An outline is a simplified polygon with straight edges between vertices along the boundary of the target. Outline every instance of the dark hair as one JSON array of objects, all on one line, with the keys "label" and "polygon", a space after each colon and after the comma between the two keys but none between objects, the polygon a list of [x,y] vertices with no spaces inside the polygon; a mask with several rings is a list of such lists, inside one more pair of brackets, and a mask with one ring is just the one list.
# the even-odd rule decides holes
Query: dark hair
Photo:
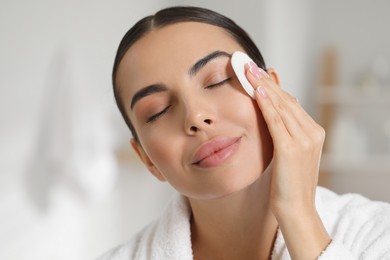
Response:
[{"label": "dark hair", "polygon": [[150,31],[172,24],[183,22],[198,22],[213,25],[224,29],[236,40],[259,67],[265,69],[265,63],[259,50],[248,34],[232,20],[218,13],[204,8],[177,6],[163,9],[152,15],[145,17],[137,22],[134,26],[127,31],[120,43],[117,51],[114,63],[112,75],[112,80],[115,99],[118,107],[136,142],[139,142],[137,134],[131,122],[126,113],[126,110],[120,97],[120,93],[116,85],[116,74],[121,61],[129,48],[138,40]]}]

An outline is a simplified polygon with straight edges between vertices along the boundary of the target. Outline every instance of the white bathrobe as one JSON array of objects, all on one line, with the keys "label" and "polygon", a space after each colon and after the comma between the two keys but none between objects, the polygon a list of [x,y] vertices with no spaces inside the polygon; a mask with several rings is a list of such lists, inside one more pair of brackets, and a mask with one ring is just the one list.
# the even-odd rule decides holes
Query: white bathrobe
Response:
[{"label": "white bathrobe", "polygon": [[[332,242],[322,253],[319,259],[345,260],[352,259],[390,259],[390,203],[372,201],[357,194],[347,194],[340,196],[331,191],[318,186],[316,196],[316,206],[326,228],[332,238]],[[147,226],[139,232],[128,242],[110,251],[97,260],[128,260],[132,259],[143,260],[149,259],[158,260],[162,259],[177,260],[193,260],[190,231],[190,222],[191,211],[187,199],[183,196],[177,195],[168,206],[162,217]],[[282,234],[279,228],[272,254],[272,259],[291,259]]]}]

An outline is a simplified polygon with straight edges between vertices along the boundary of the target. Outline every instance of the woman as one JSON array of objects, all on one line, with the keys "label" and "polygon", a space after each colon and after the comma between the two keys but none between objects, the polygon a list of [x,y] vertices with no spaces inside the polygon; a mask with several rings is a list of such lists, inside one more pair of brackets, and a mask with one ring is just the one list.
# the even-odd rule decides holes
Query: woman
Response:
[{"label": "woman", "polygon": [[[132,146],[148,169],[158,180],[169,182],[179,193],[159,219],[145,228],[127,243],[105,254],[101,259],[287,259],[353,259],[358,258],[382,259],[390,256],[390,208],[386,203],[372,202],[357,195],[340,196],[317,186],[320,158],[325,134],[323,129],[306,113],[295,99],[282,90],[276,72],[266,68],[260,52],[246,33],[230,19],[209,10],[191,7],[174,7],[162,10],[141,20],[129,30],[120,43],[113,69],[113,81],[115,97],[120,110],[133,135]],[[246,76],[256,91],[256,100],[249,97],[242,88],[230,64],[230,55],[237,50],[247,53],[255,62],[246,65]]]}]

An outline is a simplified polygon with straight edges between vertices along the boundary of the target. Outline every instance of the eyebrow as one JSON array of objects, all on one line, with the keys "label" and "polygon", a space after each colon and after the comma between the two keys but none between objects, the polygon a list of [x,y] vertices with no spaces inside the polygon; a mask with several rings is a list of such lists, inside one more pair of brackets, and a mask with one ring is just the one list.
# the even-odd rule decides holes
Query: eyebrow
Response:
[{"label": "eyebrow", "polygon": [[[189,69],[188,74],[192,77],[196,75],[201,69],[211,61],[214,59],[221,57],[227,57],[231,58],[231,54],[228,53],[223,51],[218,50],[211,53],[200,59]],[[132,110],[136,103],[143,98],[152,94],[166,91],[169,89],[163,84],[159,83],[157,84],[153,84],[143,88],[136,92],[131,101],[131,105],[130,106],[131,110]]]},{"label": "eyebrow", "polygon": [[133,108],[138,101],[143,98],[152,94],[161,92],[166,91],[167,91],[167,87],[163,84],[159,83],[160,84],[153,84],[143,88],[136,92],[136,93],[133,97],[131,103],[131,109],[133,109]]},{"label": "eyebrow", "polygon": [[217,50],[207,55],[196,62],[190,69],[188,73],[191,77],[198,73],[205,65],[214,59],[215,59],[222,56],[223,57],[227,57],[231,58],[231,54],[228,53],[223,51]]}]

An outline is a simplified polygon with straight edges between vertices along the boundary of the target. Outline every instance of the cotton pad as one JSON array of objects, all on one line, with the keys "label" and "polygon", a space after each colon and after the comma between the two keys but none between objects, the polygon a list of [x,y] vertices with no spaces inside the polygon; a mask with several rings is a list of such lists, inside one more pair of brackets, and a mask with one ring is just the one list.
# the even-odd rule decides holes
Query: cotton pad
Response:
[{"label": "cotton pad", "polygon": [[255,94],[254,89],[250,83],[247,79],[245,73],[245,64],[249,63],[249,62],[253,61],[248,55],[240,51],[235,51],[237,52],[234,52],[231,58],[231,63],[234,71],[237,76],[238,79],[244,89],[248,94],[250,96],[255,99]]}]

